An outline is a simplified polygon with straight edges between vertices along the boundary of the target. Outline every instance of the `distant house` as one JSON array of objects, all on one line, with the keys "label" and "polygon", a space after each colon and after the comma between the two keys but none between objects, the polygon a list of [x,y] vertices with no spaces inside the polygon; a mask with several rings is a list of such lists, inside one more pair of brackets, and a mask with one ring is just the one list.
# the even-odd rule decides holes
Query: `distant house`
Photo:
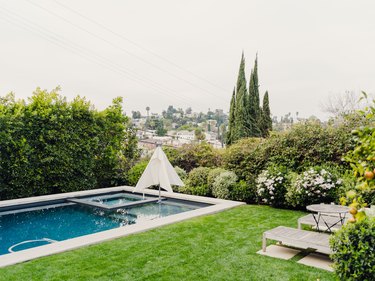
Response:
[{"label": "distant house", "polygon": [[143,128],[147,120],[147,118],[146,117],[142,117],[137,119],[132,119],[132,123],[134,127],[139,128]]},{"label": "distant house", "polygon": [[218,137],[217,133],[213,132],[205,132],[205,140],[208,142],[212,141],[216,141]]},{"label": "distant house", "polygon": [[173,117],[177,118],[181,118],[184,116],[179,112],[175,112],[177,113],[173,113]]},{"label": "distant house", "polygon": [[213,132],[217,132],[218,128],[217,127],[217,120],[211,119],[209,120],[207,120],[207,126],[206,131]]},{"label": "distant house", "polygon": [[185,130],[181,131],[177,131],[175,135],[175,139],[179,141],[182,144],[186,143],[190,143],[195,140],[195,133],[194,131],[190,131]]}]

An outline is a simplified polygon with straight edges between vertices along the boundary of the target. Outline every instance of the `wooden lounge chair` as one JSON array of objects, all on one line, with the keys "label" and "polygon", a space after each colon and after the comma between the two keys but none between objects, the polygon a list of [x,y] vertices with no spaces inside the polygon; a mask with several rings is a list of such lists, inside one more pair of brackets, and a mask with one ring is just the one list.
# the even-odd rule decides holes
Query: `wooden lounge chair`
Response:
[{"label": "wooden lounge chair", "polygon": [[282,244],[293,247],[306,250],[308,249],[317,252],[325,254],[331,254],[331,250],[329,244],[329,239],[330,235],[325,233],[321,233],[313,231],[309,231],[287,227],[280,226],[273,229],[263,232],[263,241],[262,248],[263,252],[266,252],[267,240],[268,239],[279,241]]}]

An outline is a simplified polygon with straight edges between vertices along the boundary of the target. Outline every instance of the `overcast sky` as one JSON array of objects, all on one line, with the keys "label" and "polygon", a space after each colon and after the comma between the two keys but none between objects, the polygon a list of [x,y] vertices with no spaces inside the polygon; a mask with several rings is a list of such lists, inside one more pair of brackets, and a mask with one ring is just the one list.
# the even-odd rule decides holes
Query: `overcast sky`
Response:
[{"label": "overcast sky", "polygon": [[85,96],[101,109],[109,105],[115,96],[124,96],[127,114],[134,110],[145,112],[145,107],[150,106],[152,112],[160,112],[169,105],[185,108],[191,106],[194,111],[221,108],[228,112],[231,93],[236,81],[241,54],[243,50],[246,58],[246,75],[248,80],[255,56],[258,51],[260,91],[269,90],[272,115],[278,116],[297,111],[304,117],[312,115],[325,118],[320,105],[331,95],[349,90],[375,92],[375,1],[329,0],[302,1],[298,0],[221,1],[185,0],[132,1],[54,0],[0,0],[0,29],[1,41],[0,64],[0,96],[14,91],[19,98],[27,98],[37,86],[51,90],[60,84],[63,95],[71,98],[77,95]]}]

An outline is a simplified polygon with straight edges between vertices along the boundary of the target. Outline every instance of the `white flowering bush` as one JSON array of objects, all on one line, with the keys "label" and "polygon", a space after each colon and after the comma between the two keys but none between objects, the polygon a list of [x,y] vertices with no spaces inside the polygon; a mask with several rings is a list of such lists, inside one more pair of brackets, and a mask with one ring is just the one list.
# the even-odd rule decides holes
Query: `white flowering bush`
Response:
[{"label": "white flowering bush", "polygon": [[287,186],[291,183],[290,182],[286,168],[279,166],[273,166],[265,170],[258,176],[256,180],[257,196],[260,203],[268,204],[276,207],[280,207],[285,205],[285,195],[287,190]]},{"label": "white flowering bush", "polygon": [[314,167],[316,168],[311,168],[296,177],[292,182],[286,196],[287,201],[291,206],[296,207],[304,207],[310,204],[319,203],[329,203],[337,199],[336,197],[338,189],[342,184],[342,180],[337,178],[336,176],[325,169],[318,167]]}]

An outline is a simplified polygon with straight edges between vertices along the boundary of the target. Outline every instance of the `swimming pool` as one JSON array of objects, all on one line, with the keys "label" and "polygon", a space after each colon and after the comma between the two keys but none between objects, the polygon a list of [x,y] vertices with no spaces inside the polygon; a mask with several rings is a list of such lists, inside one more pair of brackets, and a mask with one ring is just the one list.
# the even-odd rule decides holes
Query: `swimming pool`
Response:
[{"label": "swimming pool", "polygon": [[[48,204],[36,207],[18,209],[4,212],[0,212],[0,255],[2,255],[81,236],[130,225],[184,212],[207,206],[207,204],[195,204],[184,201],[173,199],[162,200],[159,204],[156,197],[147,197],[143,199],[142,196],[125,193],[118,193],[114,194],[105,194],[81,198],[69,199],[62,203],[56,204]],[[121,206],[123,207],[113,209],[112,206]],[[97,204],[102,204],[103,208],[97,207]],[[93,201],[95,205],[88,205]],[[110,209],[104,208],[109,205]]]},{"label": "swimming pool", "polygon": [[[98,243],[153,229],[162,226],[179,222],[199,216],[211,214],[245,204],[240,202],[177,193],[161,192],[162,200],[161,204],[157,204],[159,194],[157,190],[145,190],[144,194],[131,193],[135,187],[124,186],[97,189],[9,200],[0,202],[0,268],[6,266]],[[9,249],[14,252],[9,253]]]}]

